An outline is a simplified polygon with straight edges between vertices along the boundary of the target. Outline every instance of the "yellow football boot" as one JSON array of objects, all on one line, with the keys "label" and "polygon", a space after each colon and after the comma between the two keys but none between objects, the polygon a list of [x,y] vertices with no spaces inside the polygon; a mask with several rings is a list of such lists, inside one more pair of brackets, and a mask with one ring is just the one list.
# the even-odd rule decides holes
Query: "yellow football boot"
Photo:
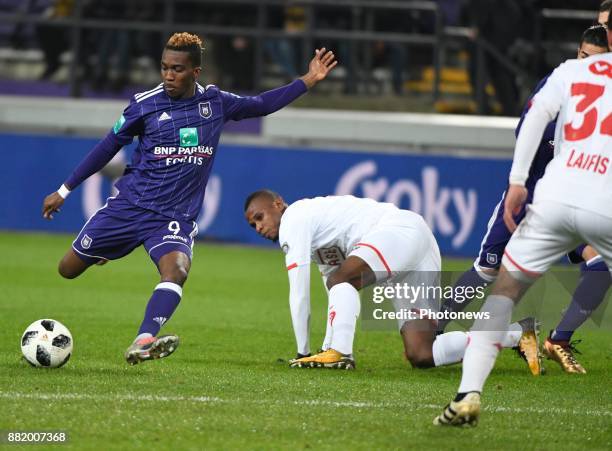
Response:
[{"label": "yellow football boot", "polygon": [[539,324],[535,318],[531,317],[518,321],[523,330],[522,334],[517,347],[515,348],[520,356],[520,357],[524,359],[528,365],[532,375],[539,376],[543,371],[539,346]]},{"label": "yellow football boot", "polygon": [[343,354],[333,349],[329,349],[312,356],[289,360],[290,367],[295,368],[321,368],[344,369],[350,370],[355,368],[355,362],[352,356]]},{"label": "yellow football boot", "polygon": [[586,371],[584,367],[578,363],[574,355],[574,352],[578,352],[573,344],[578,342],[558,341],[552,341],[549,336],[545,342],[543,348],[544,352],[548,358],[559,363],[564,372],[572,374],[586,374]]}]

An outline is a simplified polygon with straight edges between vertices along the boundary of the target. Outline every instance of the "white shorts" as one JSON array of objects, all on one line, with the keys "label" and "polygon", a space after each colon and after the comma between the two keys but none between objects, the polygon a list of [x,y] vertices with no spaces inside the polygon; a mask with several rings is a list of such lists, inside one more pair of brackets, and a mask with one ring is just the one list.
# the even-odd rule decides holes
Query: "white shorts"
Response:
[{"label": "white shorts", "polygon": [[[408,286],[419,287],[438,286],[441,267],[441,259],[438,245],[431,231],[421,216],[407,210],[401,210],[387,215],[369,232],[361,239],[349,256],[356,256],[365,261],[371,269],[375,272],[378,282],[385,281],[390,284],[400,283]],[[395,311],[427,309],[439,311],[439,299],[427,295],[423,289],[423,295],[412,298],[393,299]],[[406,320],[398,320],[400,329]]]},{"label": "white shorts", "polygon": [[365,261],[368,265],[377,275],[377,280],[383,280],[392,277],[399,272],[414,271],[441,271],[441,260],[438,245],[431,231],[421,216],[406,210],[401,210],[385,215],[373,229],[364,235],[348,256],[356,256]]},{"label": "white shorts", "polygon": [[529,207],[525,218],[520,224],[507,245],[502,262],[509,271],[520,271],[529,277],[536,277],[545,272],[567,252],[580,243],[588,243],[597,250],[610,268],[612,263],[612,218],[606,217],[591,211],[551,201],[537,201]]}]

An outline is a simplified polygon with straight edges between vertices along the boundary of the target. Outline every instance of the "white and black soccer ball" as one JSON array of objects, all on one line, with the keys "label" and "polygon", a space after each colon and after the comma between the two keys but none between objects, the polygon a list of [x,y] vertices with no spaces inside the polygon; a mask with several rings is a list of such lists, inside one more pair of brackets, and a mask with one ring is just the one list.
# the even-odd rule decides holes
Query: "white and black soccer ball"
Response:
[{"label": "white and black soccer ball", "polygon": [[69,359],[71,355],[73,347],[73,340],[70,332],[64,325],[57,321],[52,319],[42,319],[34,322],[27,327],[21,339],[21,349],[25,360],[33,366],[38,367],[56,368],[64,365]]}]

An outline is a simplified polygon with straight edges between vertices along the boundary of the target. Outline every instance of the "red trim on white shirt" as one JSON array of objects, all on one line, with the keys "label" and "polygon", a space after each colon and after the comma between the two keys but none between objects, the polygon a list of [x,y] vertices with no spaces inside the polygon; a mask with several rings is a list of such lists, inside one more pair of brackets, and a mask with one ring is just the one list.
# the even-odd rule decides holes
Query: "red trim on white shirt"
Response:
[{"label": "red trim on white shirt", "polygon": [[288,271],[298,267],[297,263],[294,263],[287,266],[287,269]]},{"label": "red trim on white shirt", "polygon": [[515,261],[505,249],[504,254],[510,261],[510,262],[520,270],[529,276],[533,277],[537,277],[541,276],[541,273],[531,271],[524,268]]},{"label": "red trim on white shirt", "polygon": [[370,248],[375,252],[382,262],[389,275],[393,274],[390,268],[382,254],[376,247],[370,244],[364,243],[357,243],[356,246],[364,246]]}]

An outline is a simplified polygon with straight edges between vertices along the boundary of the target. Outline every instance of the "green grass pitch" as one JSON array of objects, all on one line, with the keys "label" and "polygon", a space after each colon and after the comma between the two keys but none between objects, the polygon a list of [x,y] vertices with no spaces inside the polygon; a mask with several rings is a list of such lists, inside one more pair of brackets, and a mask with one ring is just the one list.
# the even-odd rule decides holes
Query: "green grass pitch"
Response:
[{"label": "green grass pitch", "polygon": [[[207,244],[196,245],[194,262],[181,306],[163,331],[179,333],[183,343],[172,357],[128,368],[122,354],[133,338],[157,277],[153,265],[141,248],[126,258],[92,269],[75,281],[61,280],[55,266],[71,242],[71,236],[0,233],[0,285],[0,430],[63,430],[69,433],[69,444],[43,448],[86,450],[166,449],[399,449],[612,449],[612,332],[593,329],[577,333],[582,340],[580,358],[589,372],[584,376],[567,376],[551,361],[546,376],[532,378],[523,363],[509,351],[503,351],[486,386],[480,426],[474,429],[442,429],[432,426],[432,419],[452,397],[459,383],[461,366],[413,371],[402,357],[402,346],[396,331],[357,330],[356,347],[357,371],[310,370],[288,369],[286,362],[295,352],[287,302],[287,278],[281,251]],[[21,359],[19,336],[30,322],[43,317],[53,317],[68,326],[75,340],[73,357],[65,367],[57,370],[33,369]],[[319,280],[313,282],[312,316],[313,348],[319,345],[324,333],[326,303]],[[469,261],[445,260],[445,268],[467,269]]]}]

